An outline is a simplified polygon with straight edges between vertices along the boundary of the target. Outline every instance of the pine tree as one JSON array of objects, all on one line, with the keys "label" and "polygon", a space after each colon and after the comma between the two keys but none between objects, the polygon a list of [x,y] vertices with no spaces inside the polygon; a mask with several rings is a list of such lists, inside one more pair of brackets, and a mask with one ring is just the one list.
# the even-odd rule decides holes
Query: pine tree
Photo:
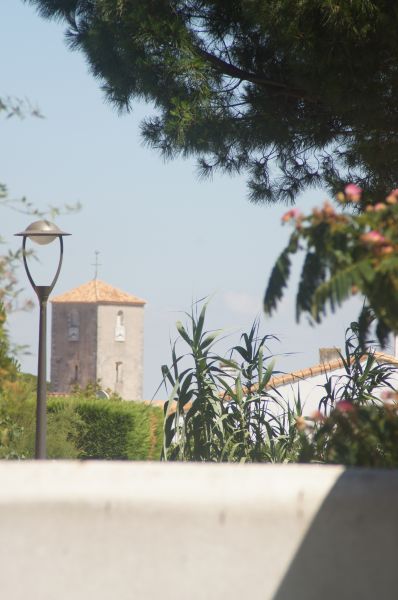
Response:
[{"label": "pine tree", "polygon": [[147,118],[142,125],[143,140],[166,156],[196,156],[201,174],[210,175],[217,169],[227,173],[247,173],[251,201],[293,201],[297,194],[309,186],[324,185],[335,191],[342,189],[342,181],[355,181],[376,197],[381,197],[398,185],[398,71],[396,67],[398,52],[398,3],[378,0],[331,0],[320,2],[309,0],[91,0],[24,0],[36,6],[43,17],[61,20],[67,25],[67,38],[71,47],[84,53],[95,77],[99,79],[108,98],[119,109],[131,109],[134,100],[142,99],[155,106],[156,116]]}]

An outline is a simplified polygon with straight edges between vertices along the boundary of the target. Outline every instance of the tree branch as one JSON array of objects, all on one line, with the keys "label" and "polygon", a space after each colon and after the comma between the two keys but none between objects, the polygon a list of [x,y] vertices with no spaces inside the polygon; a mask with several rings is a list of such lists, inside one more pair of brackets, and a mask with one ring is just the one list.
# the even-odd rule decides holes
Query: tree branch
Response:
[{"label": "tree branch", "polygon": [[256,84],[258,86],[267,88],[273,91],[281,93],[288,96],[305,100],[314,103],[319,103],[320,101],[319,97],[308,96],[305,91],[297,88],[293,88],[286,84],[266,79],[248,71],[242,69],[225,61],[201,48],[196,48],[196,52],[204,59],[209,62],[219,71],[231,77]]}]

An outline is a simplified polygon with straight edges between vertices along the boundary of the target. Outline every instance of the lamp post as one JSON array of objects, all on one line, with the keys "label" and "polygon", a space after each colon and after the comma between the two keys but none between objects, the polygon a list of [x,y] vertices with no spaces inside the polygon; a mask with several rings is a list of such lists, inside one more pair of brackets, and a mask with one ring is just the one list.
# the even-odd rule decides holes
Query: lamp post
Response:
[{"label": "lamp post", "polygon": [[[38,298],[40,311],[39,326],[38,369],[37,389],[36,422],[35,455],[36,459],[46,459],[46,453],[46,356],[47,305],[49,296],[57,281],[61,268],[63,257],[63,236],[71,235],[62,231],[54,224],[46,220],[41,220],[31,223],[24,231],[14,235],[23,237],[22,251],[25,270],[28,278]],[[46,245],[58,238],[60,245],[60,250],[58,266],[54,277],[51,284],[45,286],[36,284],[33,279],[28,266],[26,254],[26,246],[27,238],[40,245]]]}]

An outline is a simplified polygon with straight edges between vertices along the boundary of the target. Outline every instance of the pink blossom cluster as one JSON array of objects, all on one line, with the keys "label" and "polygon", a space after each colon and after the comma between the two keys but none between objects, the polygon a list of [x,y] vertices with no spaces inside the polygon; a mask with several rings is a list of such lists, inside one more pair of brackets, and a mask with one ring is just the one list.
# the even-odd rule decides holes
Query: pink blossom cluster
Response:
[{"label": "pink blossom cluster", "polygon": [[300,219],[302,215],[300,210],[297,208],[293,208],[286,212],[282,217],[282,223],[285,223],[290,221],[294,219],[296,220]]},{"label": "pink blossom cluster", "polygon": [[373,230],[368,232],[361,235],[360,238],[363,243],[365,243],[369,245],[383,245],[389,242],[387,240],[379,231]]},{"label": "pink blossom cluster", "polygon": [[361,199],[362,194],[363,190],[358,185],[351,183],[347,185],[346,184],[344,191],[347,200],[351,202],[359,202]]},{"label": "pink blossom cluster", "polygon": [[355,407],[352,402],[346,401],[347,400],[343,400],[338,402],[337,401],[335,409],[341,412],[346,413],[353,412],[355,411]]}]

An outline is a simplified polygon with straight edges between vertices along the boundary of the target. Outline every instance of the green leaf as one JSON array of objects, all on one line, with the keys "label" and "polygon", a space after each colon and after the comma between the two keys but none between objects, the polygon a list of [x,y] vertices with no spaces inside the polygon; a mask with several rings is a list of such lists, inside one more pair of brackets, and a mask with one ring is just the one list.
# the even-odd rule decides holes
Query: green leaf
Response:
[{"label": "green leaf", "polygon": [[192,344],[192,340],[189,337],[181,321],[177,321],[176,326],[177,329],[181,337],[190,345]]},{"label": "green leaf", "polygon": [[287,285],[290,276],[291,264],[290,255],[295,253],[297,250],[297,241],[296,237],[292,236],[288,245],[278,258],[272,270],[264,296],[264,310],[266,314],[271,315],[276,308],[278,303],[283,298],[283,292]]}]

